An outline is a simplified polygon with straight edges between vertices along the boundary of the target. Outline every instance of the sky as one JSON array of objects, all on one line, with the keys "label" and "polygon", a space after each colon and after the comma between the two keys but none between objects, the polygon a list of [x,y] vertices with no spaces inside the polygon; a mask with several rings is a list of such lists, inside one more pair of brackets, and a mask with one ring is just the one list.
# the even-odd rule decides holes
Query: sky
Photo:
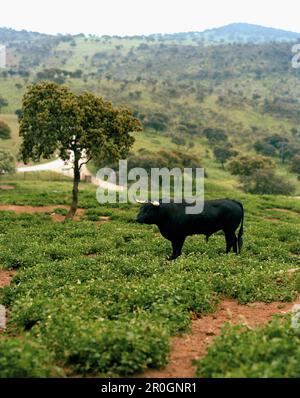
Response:
[{"label": "sky", "polygon": [[246,22],[293,31],[300,32],[300,0],[81,0],[9,0],[2,3],[0,13],[0,27],[10,27],[18,30],[23,29],[53,34],[60,33],[67,33],[74,34],[79,33],[103,35],[127,35],[161,33],[171,33],[189,31],[199,31],[236,22]]}]

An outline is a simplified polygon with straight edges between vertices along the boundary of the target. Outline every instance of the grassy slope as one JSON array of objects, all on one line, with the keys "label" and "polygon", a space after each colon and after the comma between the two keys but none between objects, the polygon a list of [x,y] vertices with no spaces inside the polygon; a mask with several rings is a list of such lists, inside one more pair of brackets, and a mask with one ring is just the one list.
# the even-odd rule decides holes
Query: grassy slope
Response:
[{"label": "grassy slope", "polygon": [[[222,170],[213,158],[211,152],[207,146],[206,140],[200,137],[194,137],[193,140],[195,147],[191,151],[201,159],[203,166],[208,174],[211,183],[215,183],[217,186],[221,186],[225,188],[238,188],[238,179],[225,170]],[[146,131],[140,134],[135,134],[135,142],[132,151],[137,153],[139,149],[144,148],[154,152],[158,151],[163,148],[167,148],[173,150],[178,149],[176,145],[170,141],[170,138],[163,135],[158,135],[154,132]],[[0,144],[1,148],[9,149],[16,157],[18,153],[21,141],[18,135],[18,126],[17,117],[14,115],[0,115],[0,119],[4,120],[11,127],[12,133],[12,138],[8,140],[2,140]],[[300,195],[300,185],[295,174],[288,172],[288,166],[282,165],[278,162],[278,170],[279,174],[293,182],[296,187],[296,191],[295,196]],[[97,168],[90,164],[90,169],[93,173],[97,173]],[[243,146],[241,146],[239,150],[243,151]],[[46,162],[49,160],[42,160],[42,162]]]},{"label": "grassy slope", "polygon": [[[26,84],[22,78],[18,77],[12,77],[8,78],[2,78],[0,84],[0,92],[1,96],[2,96],[8,100],[8,106],[1,108],[1,112],[5,114],[11,114],[15,112],[15,110],[21,108],[21,101],[25,90]],[[15,84],[20,84],[23,86],[20,88],[16,88]]]}]

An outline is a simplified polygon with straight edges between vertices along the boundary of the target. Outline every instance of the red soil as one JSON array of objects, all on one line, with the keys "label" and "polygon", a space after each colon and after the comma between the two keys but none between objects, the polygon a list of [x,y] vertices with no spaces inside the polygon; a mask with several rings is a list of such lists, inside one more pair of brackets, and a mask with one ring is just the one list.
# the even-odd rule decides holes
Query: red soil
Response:
[{"label": "red soil", "polygon": [[[30,206],[10,205],[0,205],[0,211],[13,211],[19,214],[20,213],[26,213],[30,214],[37,213],[51,213],[51,218],[52,216],[53,221],[58,222],[64,221],[65,217],[64,215],[58,214],[53,213],[55,209],[59,208],[68,210],[70,206],[66,205],[62,205],[40,206]],[[85,209],[79,208],[78,207],[74,220],[78,220],[80,216],[81,216],[85,213]]]},{"label": "red soil", "polygon": [[281,208],[268,208],[265,210],[270,211],[275,211],[279,212],[286,213],[293,215],[298,215],[298,217],[300,213],[298,213],[298,212],[287,209]]},{"label": "red soil", "polygon": [[1,288],[10,284],[12,278],[16,273],[16,271],[0,270],[0,288]]},{"label": "red soil", "polygon": [[206,355],[208,346],[212,343],[214,337],[220,334],[222,326],[229,321],[234,324],[242,323],[254,327],[266,324],[271,320],[273,315],[289,312],[295,303],[285,303],[275,302],[270,304],[260,303],[256,303],[245,305],[238,304],[233,300],[228,299],[221,302],[215,313],[200,318],[192,321],[192,330],[190,334],[179,337],[174,337],[172,341],[168,365],[165,369],[157,370],[148,370],[141,376],[148,378],[166,378],[195,377],[196,368],[193,366],[192,361]]}]

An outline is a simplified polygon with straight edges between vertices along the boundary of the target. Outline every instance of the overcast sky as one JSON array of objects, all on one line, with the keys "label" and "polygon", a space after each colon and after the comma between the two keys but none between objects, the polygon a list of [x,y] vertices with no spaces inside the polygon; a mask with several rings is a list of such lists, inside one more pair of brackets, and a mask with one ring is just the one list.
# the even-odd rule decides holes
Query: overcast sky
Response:
[{"label": "overcast sky", "polygon": [[220,26],[234,22],[246,22],[300,32],[300,0],[294,0],[85,0],[81,1],[75,0],[7,0],[2,3],[0,13],[0,27],[11,27],[17,29],[23,29],[49,33],[89,33],[101,35],[105,34],[112,35],[128,35],[158,33],[169,33],[187,31],[201,31],[205,29]]}]

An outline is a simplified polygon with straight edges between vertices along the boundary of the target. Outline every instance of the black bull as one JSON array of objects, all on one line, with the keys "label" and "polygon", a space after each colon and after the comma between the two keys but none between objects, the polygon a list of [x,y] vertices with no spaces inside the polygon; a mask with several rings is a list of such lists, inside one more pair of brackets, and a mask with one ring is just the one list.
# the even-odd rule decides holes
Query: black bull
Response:
[{"label": "black bull", "polygon": [[[185,209],[188,204],[180,204],[172,203],[164,204],[160,202],[147,202],[143,204],[136,219],[140,223],[157,225],[163,237],[171,241],[173,250],[170,260],[176,259],[181,253],[184,242],[187,236],[198,234],[206,235],[206,240],[211,235],[218,231],[223,230],[226,242],[226,253],[229,253],[232,248],[235,253],[240,253],[243,242],[242,238],[243,232],[244,211],[243,206],[240,202],[234,200],[224,199],[218,200],[209,200],[204,202],[204,210],[199,214],[186,214]],[[241,225],[236,237],[236,230],[241,223]]]}]

